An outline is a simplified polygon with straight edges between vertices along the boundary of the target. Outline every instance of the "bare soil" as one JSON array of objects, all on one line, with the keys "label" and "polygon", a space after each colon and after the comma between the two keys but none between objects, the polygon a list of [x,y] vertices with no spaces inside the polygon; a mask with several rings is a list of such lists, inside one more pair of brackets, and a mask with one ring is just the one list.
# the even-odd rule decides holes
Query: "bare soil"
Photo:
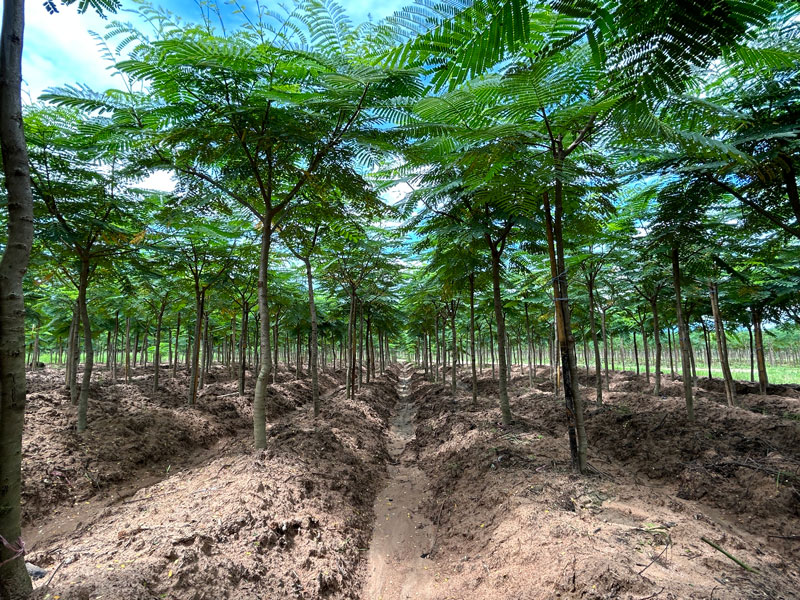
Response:
[{"label": "bare soil", "polygon": [[[468,379],[462,377],[457,395],[440,385],[427,383],[417,374],[412,387],[417,409],[416,445],[420,465],[431,482],[432,494],[425,513],[432,519],[441,514],[437,548],[430,565],[436,577],[432,598],[622,598],[626,599],[799,598],[800,516],[800,394],[795,386],[772,386],[768,396],[741,395],[742,408],[727,407],[719,382],[700,381],[696,402],[697,423],[688,423],[678,381],[668,380],[661,398],[651,396],[645,378],[631,373],[614,373],[603,407],[594,405],[594,390],[581,387],[590,402],[586,412],[592,476],[580,477],[572,474],[563,404],[554,398],[548,370],[541,368],[531,390],[526,376],[516,373],[512,386],[513,427],[502,429],[494,386],[481,381],[478,405],[472,405]],[[742,568],[700,538],[706,538],[745,563],[757,573]],[[583,374],[582,383],[593,387],[594,380]]]},{"label": "bare soil", "polygon": [[[58,380],[63,374],[48,372],[33,375],[32,397],[24,448],[28,555],[26,559],[56,575],[48,588],[46,578],[36,583],[40,597],[82,600],[97,598],[151,599],[288,598],[357,598],[373,519],[371,509],[387,464],[386,435],[389,411],[396,401],[396,377],[392,372],[358,392],[352,402],[344,398],[339,375],[322,375],[323,407],[321,418],[313,420],[310,383],[284,373],[270,393],[267,449],[252,452],[250,401],[237,398],[235,381],[224,381],[223,372],[203,392],[195,408],[184,406],[185,379],[165,382],[164,390],[152,395],[146,373],[130,385],[99,385],[91,401],[89,434],[79,439],[72,429],[74,411]],[[82,484],[81,476],[87,462],[95,484]]]},{"label": "bare soil", "polygon": [[[63,387],[63,373],[52,369],[32,374],[24,453],[27,560],[49,571],[36,585],[39,598],[64,599],[361,598],[365,600],[427,599],[800,599],[800,387],[773,385],[763,397],[752,384],[739,383],[741,407],[727,407],[720,381],[698,381],[695,424],[687,421],[679,381],[666,378],[661,398],[653,397],[643,376],[614,372],[603,406],[594,405],[594,378],[582,373],[592,474],[578,477],[571,470],[563,402],[555,397],[548,368],[540,367],[531,389],[526,375],[516,371],[511,386],[512,427],[502,428],[495,382],[486,374],[480,379],[478,404],[472,405],[468,376],[461,375],[456,395],[407,368],[395,367],[347,401],[340,372],[323,374],[322,418],[313,420],[309,380],[282,371],[268,398],[268,449],[252,452],[251,383],[243,400],[227,370],[218,369],[193,408],[185,405],[187,374],[162,374],[162,389],[152,393],[152,369],[138,369],[130,385],[110,385],[102,372],[92,390],[89,431],[81,437],[74,432],[75,412]],[[718,545],[753,570],[747,571],[701,538]]]}]

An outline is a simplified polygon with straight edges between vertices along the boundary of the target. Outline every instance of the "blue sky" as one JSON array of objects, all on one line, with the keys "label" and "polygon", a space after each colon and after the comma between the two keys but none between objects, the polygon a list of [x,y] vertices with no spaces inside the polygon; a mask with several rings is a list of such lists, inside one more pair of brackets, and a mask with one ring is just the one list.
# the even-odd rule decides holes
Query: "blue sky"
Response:
[{"label": "blue sky", "polygon": [[[27,0],[26,5],[26,25],[23,60],[23,101],[34,101],[47,88],[67,84],[84,83],[97,90],[118,86],[101,57],[95,41],[89,32],[103,33],[108,22],[113,20],[136,21],[136,16],[124,10],[134,7],[130,1],[122,0],[123,11],[105,21],[93,13],[78,15],[75,6],[61,7],[58,14],[49,15],[44,8],[42,0]],[[339,0],[355,23],[365,21],[370,14],[374,20],[382,18],[403,6],[411,4],[413,0]],[[198,13],[197,5],[191,0],[170,0],[163,2],[153,2],[188,17]],[[266,0],[266,6],[278,3]]]}]

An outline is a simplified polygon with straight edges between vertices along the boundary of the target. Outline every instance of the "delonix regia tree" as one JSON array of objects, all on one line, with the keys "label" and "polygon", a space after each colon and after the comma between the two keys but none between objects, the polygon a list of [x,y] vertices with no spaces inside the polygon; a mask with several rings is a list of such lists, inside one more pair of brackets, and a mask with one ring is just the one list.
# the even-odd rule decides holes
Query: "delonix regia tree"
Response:
[{"label": "delonix regia tree", "polygon": [[234,32],[216,32],[208,21],[204,27],[189,27],[162,11],[144,11],[158,32],[153,40],[119,23],[111,29],[131,48],[129,59],[118,62],[116,68],[130,80],[144,84],[147,91],[92,96],[75,89],[65,89],[48,96],[51,100],[92,110],[111,111],[118,123],[138,130],[143,151],[152,157],[151,166],[173,169],[184,176],[198,178],[253,214],[261,230],[261,253],[259,262],[260,366],[254,401],[254,438],[257,449],[265,446],[264,400],[272,365],[268,279],[270,250],[276,225],[282,214],[298,200],[302,191],[320,175],[334,179],[365,148],[369,154],[386,134],[380,109],[393,110],[399,99],[417,96],[421,87],[413,71],[372,66],[366,59],[368,49],[381,41],[370,27],[354,28],[342,10],[333,3],[310,2],[287,8],[283,15],[259,6],[258,14]]},{"label": "delonix regia tree", "polygon": [[[4,182],[7,193],[7,236],[0,265],[0,535],[6,543],[0,545],[0,594],[10,600],[26,597],[32,589],[22,556],[19,520],[21,441],[26,392],[25,361],[25,333],[23,279],[29,261],[33,238],[33,202],[26,144],[23,126],[21,93],[25,0],[8,0],[4,5],[0,46],[0,147],[2,151]],[[91,8],[112,12],[120,6],[118,0],[85,0],[78,5],[81,11]],[[57,10],[55,1],[50,0],[45,4],[51,12]],[[73,4],[74,0],[61,0],[64,5]]]}]

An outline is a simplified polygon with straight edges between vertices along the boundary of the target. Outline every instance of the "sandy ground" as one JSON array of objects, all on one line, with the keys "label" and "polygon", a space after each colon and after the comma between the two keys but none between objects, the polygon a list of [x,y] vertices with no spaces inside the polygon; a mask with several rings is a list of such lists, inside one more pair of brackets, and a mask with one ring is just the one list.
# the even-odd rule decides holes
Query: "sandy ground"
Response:
[{"label": "sandy ground", "polygon": [[[653,398],[644,379],[629,373],[615,373],[604,405],[587,407],[587,425],[593,474],[582,478],[571,473],[563,405],[554,398],[547,370],[542,368],[531,390],[526,377],[516,376],[512,388],[513,426],[506,430],[499,426],[500,414],[492,383],[482,381],[478,405],[473,407],[465,378],[454,398],[447,389],[414,376],[413,393],[417,407],[416,439],[421,465],[431,481],[433,500],[425,508],[430,519],[441,513],[438,550],[431,561],[440,589],[432,598],[621,598],[625,599],[800,598],[800,539],[798,472],[800,468],[800,394],[796,387],[773,387],[769,396],[742,395],[742,408],[727,408],[717,381],[698,390],[696,424],[687,422],[678,382],[669,381],[661,398]],[[757,572],[748,572],[702,540],[714,542]]]},{"label": "sandy ground", "polygon": [[428,558],[433,548],[435,533],[433,525],[421,509],[428,497],[430,486],[426,475],[416,464],[416,456],[405,452],[409,442],[414,439],[414,423],[415,409],[409,394],[410,373],[406,370],[401,377],[399,402],[392,414],[388,448],[392,462],[388,468],[385,486],[378,495],[374,505],[375,523],[369,552],[367,570],[368,574],[362,597],[366,599],[399,600],[410,598],[429,598],[436,584]]},{"label": "sandy ground", "polygon": [[[74,445],[71,464],[83,465],[90,456],[98,486],[77,486],[49,494],[44,478],[27,487],[28,519],[24,534],[30,550],[27,560],[48,570],[47,577],[37,582],[38,597],[83,600],[98,598],[152,599],[289,598],[355,598],[362,584],[365,552],[372,527],[372,505],[385,473],[387,428],[390,408],[396,404],[396,377],[391,373],[357,393],[354,400],[345,400],[339,376],[323,375],[323,412],[318,421],[313,418],[308,380],[295,381],[287,373],[270,392],[267,449],[252,452],[249,404],[235,395],[235,381],[221,382],[205,390],[195,410],[182,405],[184,394],[178,394],[168,411],[178,425],[188,412],[203,432],[210,408],[220,401],[233,403],[233,409],[223,411],[228,429],[205,447],[191,437],[165,438],[157,445],[172,467],[154,470],[159,458],[141,450],[142,470],[116,471],[111,467],[127,450],[127,439],[136,454],[157,431],[140,427],[121,439],[99,416],[105,408],[97,400],[90,416],[90,436],[118,449],[106,466],[106,453],[75,437],[68,425],[73,409],[66,398],[48,403],[44,397],[33,403],[24,445],[27,476],[46,471],[63,447]],[[158,399],[150,397],[144,373],[133,405],[127,404],[131,386],[108,386],[103,397],[119,404],[115,427],[158,405]],[[63,426],[47,428],[37,414],[40,410],[55,411]],[[41,396],[62,396],[57,387]],[[53,487],[62,483],[47,479]]]},{"label": "sandy ground", "polygon": [[[243,400],[225,370],[217,370],[194,408],[185,406],[185,374],[164,380],[158,393],[151,392],[152,370],[138,370],[131,385],[108,385],[101,373],[91,392],[89,433],[79,437],[74,431],[75,414],[57,370],[33,374],[24,449],[27,560],[48,570],[47,577],[36,582],[39,598],[74,600],[104,599],[331,598],[393,599],[711,599],[800,598],[800,388],[772,385],[767,396],[757,396],[751,384],[738,384],[742,407],[726,407],[720,381],[699,381],[695,423],[688,423],[678,381],[666,380],[661,398],[653,397],[642,375],[614,373],[602,407],[594,404],[592,379],[582,374],[592,474],[580,477],[571,471],[562,401],[555,397],[547,368],[540,367],[531,389],[527,374],[516,373],[510,388],[514,425],[501,428],[496,385],[486,372],[479,382],[479,402],[472,404],[468,377],[461,375],[457,394],[399,366],[346,401],[340,374],[323,375],[323,415],[313,420],[309,382],[284,372],[268,397],[268,449],[254,453],[250,442],[252,381]],[[721,547],[753,570],[747,571],[703,540]]]}]

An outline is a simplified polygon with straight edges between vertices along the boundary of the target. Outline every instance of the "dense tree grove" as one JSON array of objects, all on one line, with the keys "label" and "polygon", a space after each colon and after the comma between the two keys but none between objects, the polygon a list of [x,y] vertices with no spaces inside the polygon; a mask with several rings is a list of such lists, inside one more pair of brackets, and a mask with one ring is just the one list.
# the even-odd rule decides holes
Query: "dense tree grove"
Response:
[{"label": "dense tree grove", "polygon": [[[355,26],[334,1],[298,1],[283,12],[261,8],[218,22],[216,14],[191,23],[147,3],[137,9],[147,31],[113,20],[104,35],[105,57],[119,75],[120,89],[54,88],[23,109],[27,157],[7,128],[10,109],[0,96],[5,180],[1,268],[2,481],[17,485],[0,507],[0,581],[14,581],[13,542],[18,536],[19,449],[25,361],[29,369],[59,364],[77,409],[77,432],[91,428],[92,381],[110,386],[127,381],[136,365],[154,365],[153,389],[185,368],[190,375],[188,405],[197,401],[213,364],[223,365],[245,395],[245,373],[256,376],[253,431],[254,448],[265,447],[265,397],[280,364],[312,378],[315,415],[320,412],[319,371],[344,369],[348,394],[369,383],[395,360],[413,361],[432,380],[458,387],[460,368],[476,399],[478,372],[496,377],[502,426],[515,421],[507,387],[513,369],[529,377],[548,364],[568,427],[574,469],[586,472],[585,405],[602,402],[611,370],[631,370],[644,375],[658,397],[666,374],[681,378],[688,417],[694,416],[693,390],[699,377],[721,378],[729,405],[737,405],[735,379],[757,381],[763,394],[772,381],[795,381],[800,367],[800,206],[797,184],[800,153],[800,8],[791,1],[637,2],[491,0],[417,4],[382,21]],[[32,218],[34,240],[24,284],[24,315],[10,271],[24,272]],[[171,174],[176,187],[170,192],[147,189],[147,176],[155,172]],[[32,205],[18,202],[21,176],[31,184]],[[592,386],[579,385],[579,370],[592,374]],[[7,72],[5,19],[2,68]]]}]

